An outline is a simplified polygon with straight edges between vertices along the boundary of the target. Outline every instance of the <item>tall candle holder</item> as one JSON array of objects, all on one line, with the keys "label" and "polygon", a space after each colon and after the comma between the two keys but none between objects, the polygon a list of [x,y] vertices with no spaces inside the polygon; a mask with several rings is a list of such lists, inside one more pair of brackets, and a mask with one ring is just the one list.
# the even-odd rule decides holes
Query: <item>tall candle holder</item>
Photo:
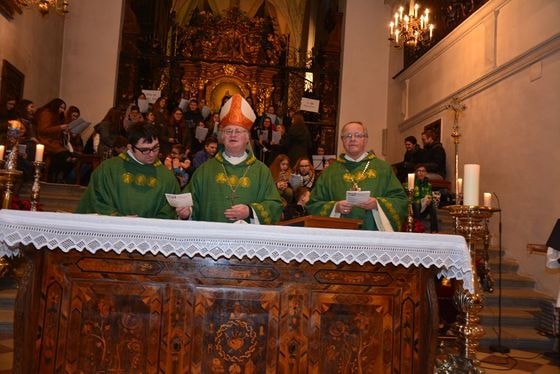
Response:
[{"label": "tall candle holder", "polygon": [[[455,231],[465,237],[470,252],[472,264],[472,276],[473,292],[466,290],[461,284],[457,289],[454,296],[454,303],[461,313],[452,329],[458,338],[457,346],[459,353],[458,357],[453,357],[438,368],[438,373],[485,373],[480,367],[480,362],[475,358],[480,339],[484,334],[484,330],[479,323],[479,314],[484,306],[484,297],[477,272],[475,242],[484,241],[488,232],[487,221],[496,210],[483,206],[452,205],[445,207],[455,220]],[[466,367],[470,371],[465,371]]]},{"label": "tall candle holder", "polygon": [[22,177],[22,171],[17,170],[18,142],[16,141],[9,156],[7,161],[5,163],[5,168],[0,169],[0,185],[4,186],[4,191],[2,195],[2,209],[9,209],[11,205],[13,196],[15,192],[15,188],[16,184]]},{"label": "tall candle holder", "polygon": [[33,163],[35,170],[34,177],[34,181],[32,186],[31,195],[31,211],[37,211],[38,206],[39,202],[40,190],[40,183],[41,173],[44,166],[46,162],[40,161],[34,161]]},{"label": "tall candle holder", "polygon": [[414,224],[414,220],[413,203],[413,199],[414,189],[407,188],[406,190],[407,196],[407,204],[408,208],[407,221],[407,231],[409,232],[413,232]]}]

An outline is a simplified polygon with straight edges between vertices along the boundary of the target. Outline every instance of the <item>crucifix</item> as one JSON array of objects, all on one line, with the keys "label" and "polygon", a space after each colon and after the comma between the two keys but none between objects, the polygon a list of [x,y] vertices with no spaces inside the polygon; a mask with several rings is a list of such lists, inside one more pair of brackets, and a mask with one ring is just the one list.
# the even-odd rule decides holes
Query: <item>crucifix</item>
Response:
[{"label": "crucifix", "polygon": [[454,111],[454,120],[453,127],[451,135],[453,137],[455,146],[455,198],[455,202],[458,206],[459,202],[459,194],[460,194],[458,181],[459,177],[459,144],[461,135],[459,131],[459,117],[462,112],[467,108],[458,97],[454,97],[449,104],[446,105],[446,109]]}]

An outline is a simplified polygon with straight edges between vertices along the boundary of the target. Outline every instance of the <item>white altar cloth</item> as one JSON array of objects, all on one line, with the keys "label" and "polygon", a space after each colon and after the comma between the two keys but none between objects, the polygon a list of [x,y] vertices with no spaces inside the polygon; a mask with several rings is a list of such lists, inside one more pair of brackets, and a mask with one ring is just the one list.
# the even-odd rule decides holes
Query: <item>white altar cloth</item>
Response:
[{"label": "white altar cloth", "polygon": [[462,236],[367,231],[278,226],[245,225],[221,223],[105,216],[63,213],[0,210],[0,255],[13,255],[17,253],[19,245],[32,245],[36,248],[60,249],[65,252],[72,250],[94,252],[100,251],[120,253],[131,252],[184,256],[192,257],[198,255],[215,259],[223,257],[252,258],[315,263],[316,262],[389,264],[411,266],[438,267],[440,276],[462,280],[465,288],[473,292],[471,260],[466,242]]}]

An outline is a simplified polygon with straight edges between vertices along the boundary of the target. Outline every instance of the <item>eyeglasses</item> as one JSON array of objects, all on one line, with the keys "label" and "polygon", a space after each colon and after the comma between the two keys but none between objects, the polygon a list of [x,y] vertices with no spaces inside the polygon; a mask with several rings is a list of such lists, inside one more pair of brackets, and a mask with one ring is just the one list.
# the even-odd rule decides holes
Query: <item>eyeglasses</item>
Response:
[{"label": "eyeglasses", "polygon": [[244,134],[248,132],[246,130],[236,129],[226,129],[221,131],[226,135],[230,136],[235,134],[236,135]]},{"label": "eyeglasses", "polygon": [[160,148],[159,144],[154,147],[150,148],[139,148],[135,146],[132,147],[141,153],[141,154],[146,155],[153,152],[154,153],[158,153],[160,149]]},{"label": "eyeglasses", "polygon": [[352,138],[359,139],[366,138],[367,136],[367,134],[363,133],[355,133],[353,134],[345,134],[341,136],[341,138],[343,141],[347,140],[351,140]]}]

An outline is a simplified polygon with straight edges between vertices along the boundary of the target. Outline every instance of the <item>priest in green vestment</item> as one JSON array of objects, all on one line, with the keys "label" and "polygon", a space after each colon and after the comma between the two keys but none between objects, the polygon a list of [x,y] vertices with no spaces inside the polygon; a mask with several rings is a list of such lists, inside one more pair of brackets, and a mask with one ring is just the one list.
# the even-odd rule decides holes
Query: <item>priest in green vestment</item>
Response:
[{"label": "priest in green vestment", "polygon": [[103,162],[93,173],[87,188],[82,197],[76,212],[81,213],[95,213],[104,215],[123,216],[137,216],[147,218],[176,218],[176,211],[167,202],[165,193],[175,194],[181,192],[178,182],[174,176],[161,162],[158,157],[159,149],[158,130],[153,126],[145,123],[130,125],[128,132],[128,149],[119,155]]},{"label": "priest in green vestment", "polygon": [[[384,231],[400,231],[407,213],[407,196],[402,186],[394,174],[389,164],[377,158],[373,152],[367,152],[366,148],[368,136],[364,125],[359,122],[350,122],[343,127],[341,138],[346,153],[339,156],[336,162],[326,168],[322,173],[312,191],[310,201],[307,206],[308,211],[313,215],[359,219],[363,220],[362,229]],[[354,195],[359,201],[347,201],[347,191],[361,191]]]},{"label": "priest in green vestment", "polygon": [[190,217],[194,220],[201,221],[228,222],[244,221],[248,223],[263,224],[274,224],[280,219],[282,208],[281,199],[268,167],[258,160],[248,147],[250,136],[249,132],[256,117],[250,106],[241,95],[235,95],[225,103],[220,113],[220,134],[223,150],[219,151],[214,158],[210,159],[197,168],[184,192],[191,192],[193,203],[192,207],[177,208],[178,215],[184,219]]}]

